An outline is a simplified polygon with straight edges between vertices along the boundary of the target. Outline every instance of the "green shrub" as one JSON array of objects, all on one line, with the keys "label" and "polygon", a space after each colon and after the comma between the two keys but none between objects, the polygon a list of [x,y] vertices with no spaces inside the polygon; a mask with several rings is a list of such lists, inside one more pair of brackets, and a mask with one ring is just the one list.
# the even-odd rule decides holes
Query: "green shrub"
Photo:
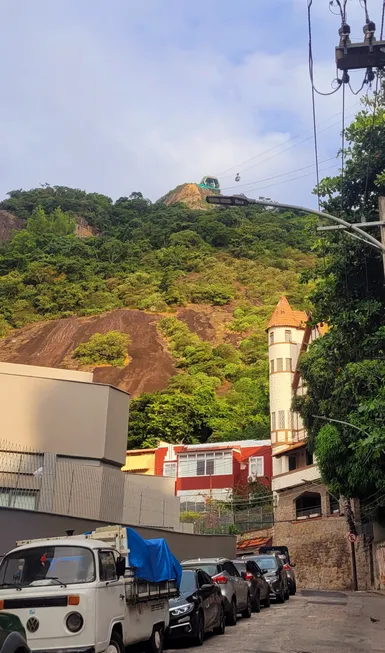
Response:
[{"label": "green shrub", "polygon": [[128,346],[130,343],[130,337],[126,334],[116,331],[110,331],[105,334],[97,333],[92,336],[88,342],[82,343],[73,351],[72,358],[78,360],[84,365],[109,365],[119,367],[124,366],[128,353]]}]

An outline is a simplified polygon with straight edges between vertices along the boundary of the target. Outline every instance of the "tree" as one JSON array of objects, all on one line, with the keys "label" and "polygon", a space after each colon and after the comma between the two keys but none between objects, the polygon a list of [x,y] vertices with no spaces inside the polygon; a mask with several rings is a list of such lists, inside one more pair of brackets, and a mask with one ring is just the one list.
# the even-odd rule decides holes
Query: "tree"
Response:
[{"label": "tree", "polygon": [[90,338],[88,342],[82,343],[73,351],[72,357],[78,360],[84,365],[109,365],[119,367],[124,366],[127,361],[128,350],[128,346],[130,342],[130,337],[126,334],[116,331],[110,331],[105,334],[96,333]]},{"label": "tree", "polygon": [[[309,442],[316,455],[323,478],[333,493],[364,499],[385,488],[385,439],[383,433],[385,418],[385,396],[383,387],[385,376],[385,291],[381,255],[371,248],[339,232],[319,243],[320,261],[314,276],[316,284],[311,297],[314,307],[312,322],[329,324],[329,332],[313,343],[300,361],[300,370],[307,388],[306,396],[295,398],[294,407],[302,413],[309,436]],[[356,221],[362,210],[369,221],[378,219],[377,201],[379,195],[385,193],[385,146],[384,97],[382,93],[378,96],[378,108],[373,120],[373,100],[364,99],[364,108],[346,131],[347,142],[345,175],[323,180],[319,187],[323,208],[350,221]]]}]

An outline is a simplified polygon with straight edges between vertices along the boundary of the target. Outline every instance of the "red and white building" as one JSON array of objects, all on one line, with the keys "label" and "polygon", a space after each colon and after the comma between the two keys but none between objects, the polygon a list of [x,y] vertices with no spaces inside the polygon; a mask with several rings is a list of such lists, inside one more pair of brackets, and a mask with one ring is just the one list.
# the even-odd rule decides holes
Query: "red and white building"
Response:
[{"label": "red and white building", "polygon": [[246,440],[242,441],[193,445],[174,445],[161,443],[154,453],[155,457],[154,471],[155,475],[166,476],[175,478],[175,493],[181,498],[181,502],[205,502],[209,498],[220,500],[230,499],[234,492],[247,494],[249,479],[257,480],[270,488],[272,473],[272,453],[270,440]]}]

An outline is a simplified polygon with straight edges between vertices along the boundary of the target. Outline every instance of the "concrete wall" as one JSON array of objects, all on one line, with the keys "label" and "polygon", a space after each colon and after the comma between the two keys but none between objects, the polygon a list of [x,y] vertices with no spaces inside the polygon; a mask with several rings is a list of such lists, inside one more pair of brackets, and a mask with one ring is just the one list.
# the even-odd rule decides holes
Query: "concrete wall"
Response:
[{"label": "concrete wall", "polygon": [[[75,378],[73,373],[63,370],[51,370],[47,368],[37,368],[35,375],[33,366],[2,364],[0,371],[0,431],[1,437],[15,443],[18,451],[24,447],[27,451],[33,449],[38,451],[76,457],[88,457],[111,460],[120,465],[125,463],[129,399],[128,394],[109,386],[86,382],[82,376],[80,381],[69,379],[64,372]],[[46,376],[42,377],[42,369],[46,370]],[[18,368],[11,374],[12,367]]]},{"label": "concrete wall", "polygon": [[[0,554],[4,554],[15,546],[16,540],[44,537],[64,536],[67,529],[74,529],[76,534],[83,533],[98,527],[112,523],[57,515],[37,513],[19,510],[0,508]],[[134,526],[135,530],[145,539],[164,537],[175,556],[180,560],[196,557],[202,557],[221,556],[233,558],[236,552],[236,537],[230,535],[222,536],[196,535],[174,532],[160,529],[156,529]]]}]

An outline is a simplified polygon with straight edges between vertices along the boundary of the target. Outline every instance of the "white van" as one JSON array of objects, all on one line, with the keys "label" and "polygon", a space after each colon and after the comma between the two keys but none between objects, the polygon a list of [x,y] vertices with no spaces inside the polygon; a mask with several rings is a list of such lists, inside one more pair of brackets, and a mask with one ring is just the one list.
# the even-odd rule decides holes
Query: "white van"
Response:
[{"label": "white van", "polygon": [[[161,653],[165,634],[169,623],[169,598],[178,594],[176,579],[166,579],[159,582],[137,578],[134,569],[129,566],[128,529],[111,526],[109,530],[99,529],[87,535],[53,539],[36,540],[22,543],[6,555],[0,564],[0,610],[13,613],[19,617],[26,631],[29,646],[33,653],[124,653],[125,646],[141,642],[145,643],[144,649],[153,653]],[[159,555],[167,555],[168,546],[163,543],[163,548]],[[136,538],[142,539],[135,533]]]}]

